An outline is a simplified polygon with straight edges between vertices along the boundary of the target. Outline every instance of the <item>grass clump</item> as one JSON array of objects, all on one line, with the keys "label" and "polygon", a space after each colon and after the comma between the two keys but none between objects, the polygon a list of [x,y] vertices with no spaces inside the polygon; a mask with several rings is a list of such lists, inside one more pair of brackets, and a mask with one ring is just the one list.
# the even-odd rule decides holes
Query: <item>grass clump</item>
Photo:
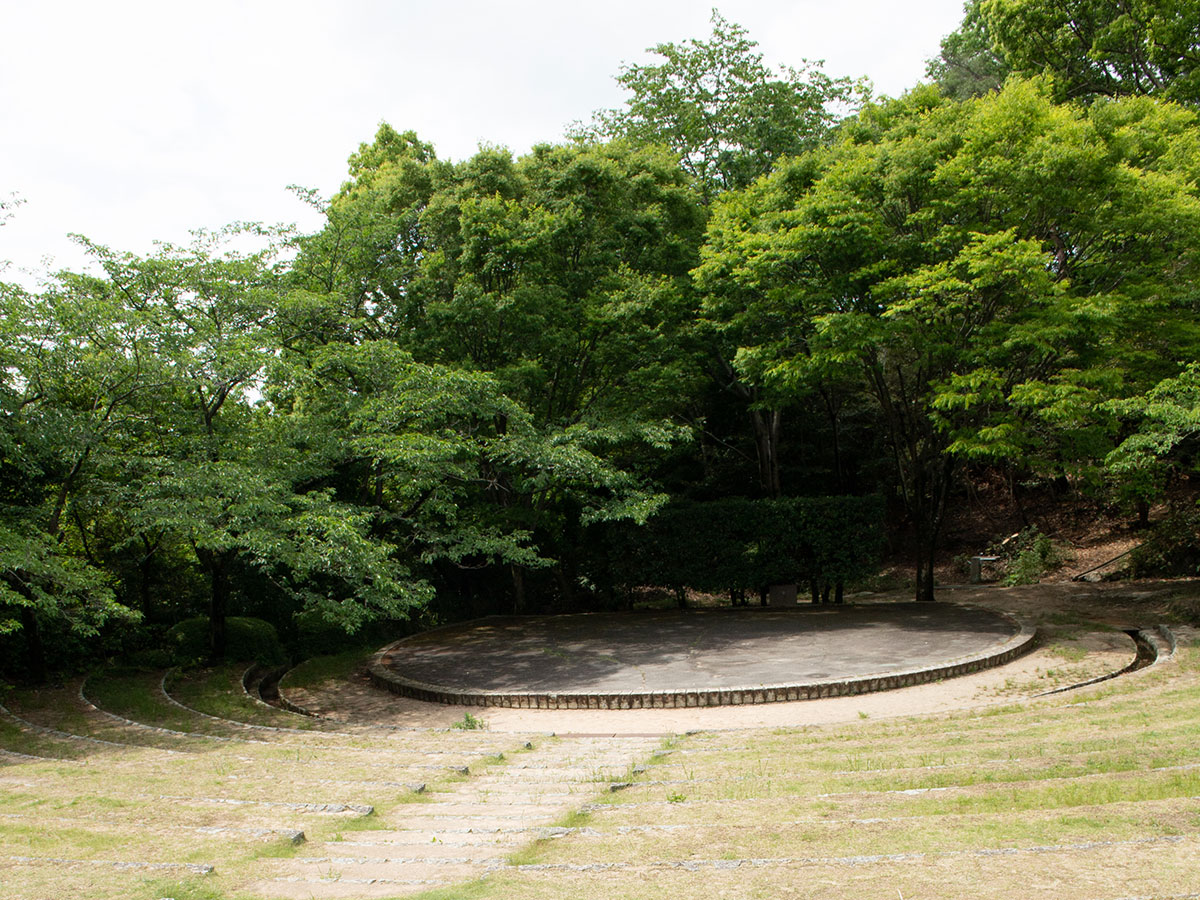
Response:
[{"label": "grass clump", "polygon": [[463,719],[452,724],[451,727],[457,730],[483,730],[487,727],[485,721],[475,716],[469,712],[464,714]]}]

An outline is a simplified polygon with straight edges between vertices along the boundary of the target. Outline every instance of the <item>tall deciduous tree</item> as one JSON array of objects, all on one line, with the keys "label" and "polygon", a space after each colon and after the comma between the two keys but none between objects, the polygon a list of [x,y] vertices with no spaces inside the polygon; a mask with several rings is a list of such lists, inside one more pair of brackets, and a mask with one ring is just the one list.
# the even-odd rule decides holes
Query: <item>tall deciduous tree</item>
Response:
[{"label": "tall deciduous tree", "polygon": [[36,297],[14,286],[0,285],[0,566],[0,632],[20,629],[25,640],[29,670],[38,677],[46,673],[40,633],[46,624],[90,635],[109,618],[134,616],[115,601],[110,577],[97,565],[74,515],[82,498],[105,494],[105,474],[136,428],[131,410],[148,385],[142,363],[142,341],[137,329],[124,323],[110,299],[63,287]]},{"label": "tall deciduous tree", "polygon": [[1010,69],[999,52],[995,49],[981,10],[981,0],[968,0],[964,6],[964,18],[956,30],[942,39],[939,55],[928,62],[926,74],[935,81],[947,96],[956,99],[970,99],[1000,88]]},{"label": "tall deciduous tree", "polygon": [[326,215],[323,229],[298,240],[297,254],[288,276],[290,290],[284,315],[289,325],[283,330],[295,344],[405,335],[421,319],[422,299],[414,284],[430,251],[421,218],[432,196],[449,176],[453,166],[436,158],[433,148],[410,131],[402,133],[383,123],[371,143],[363,143],[349,159],[349,178],[331,200],[323,203],[313,191],[301,191],[302,196]]},{"label": "tall deciduous tree", "polygon": [[249,395],[261,378],[271,352],[272,274],[263,255],[225,253],[218,236],[202,237],[189,249],[166,247],[146,259],[93,246],[113,291],[122,298],[129,319],[143,322],[149,337],[148,354],[158,386],[143,408],[154,424],[152,439],[141,447],[132,474],[137,481],[134,519],[142,530],[175,532],[191,546],[210,584],[211,653],[218,659],[225,654],[225,620],[229,612],[231,567],[246,538],[279,511],[255,506],[270,504],[269,496],[252,488],[240,456],[250,425]]},{"label": "tall deciduous tree", "polygon": [[[530,532],[542,558],[553,558],[554,594],[571,594],[571,540],[586,516],[623,509],[640,516],[646,499],[610,460],[628,447],[680,435],[681,429],[663,424],[685,379],[675,336],[689,313],[688,271],[695,262],[704,216],[686,177],[669,151],[623,144],[540,147],[517,161],[506,151],[489,147],[453,168],[413,157],[420,145],[386,128],[352,160],[385,160],[380,165],[352,165],[353,178],[330,205],[331,225],[369,218],[380,223],[380,243],[390,254],[370,277],[380,286],[358,313],[363,326],[333,339],[356,344],[389,340],[419,364],[441,367],[442,372],[487,373],[511,405],[484,420],[510,450],[479,457],[480,476],[493,487],[474,496],[495,506],[489,514],[509,532]],[[322,271],[332,240],[325,234],[305,246],[301,261],[308,271]],[[525,561],[508,561],[518,605],[523,602]],[[399,216],[389,214],[385,196],[404,197]],[[341,294],[327,308],[347,306]],[[316,283],[304,279],[310,298]]]},{"label": "tall deciduous tree", "polygon": [[631,95],[625,107],[598,113],[590,126],[575,129],[580,137],[627,138],[641,144],[660,144],[673,149],[709,199],[724,190],[742,187],[769,171],[777,159],[809,150],[821,141],[839,112],[861,100],[867,91],[863,84],[825,75],[819,63],[802,62],[800,70],[785,67],[775,74],[767,67],[745,29],[713,12],[711,39],[660,44],[650,49],[662,61],[651,65],[625,65],[616,79]]},{"label": "tall deciduous tree", "polygon": [[[742,191],[728,193],[716,203],[709,226],[702,264],[692,273],[703,297],[702,324],[715,350],[709,357],[713,377],[746,404],[752,424],[761,490],[774,498],[797,486],[783,485],[783,426],[786,417],[797,412],[798,405],[822,406],[830,419],[832,440],[837,443],[841,388],[838,370],[812,357],[811,341],[817,317],[831,310],[829,287],[806,292],[798,279],[797,260],[770,247],[771,236],[788,223],[795,198],[810,189],[829,155],[821,151],[782,161],[771,177],[762,179]],[[794,355],[788,379],[764,377],[781,351]],[[805,370],[799,356],[807,356],[812,364]],[[834,471],[841,469],[835,453]]]},{"label": "tall deciduous tree", "polygon": [[[917,597],[933,599],[932,567],[958,459],[1040,455],[1049,465],[1068,466],[1079,457],[1077,442],[1096,429],[1084,413],[1122,386],[1116,346],[1130,348],[1168,325],[1173,311],[1191,302],[1197,260],[1195,183],[1163,172],[1160,162],[1185,149],[1186,139],[1139,156],[1137,121],[1153,114],[1154,105],[1135,100],[1115,129],[1108,109],[1098,121],[1075,109],[1054,106],[1037,85],[1011,82],[1001,94],[955,105],[926,90],[865,114],[827,158],[813,161],[817,176],[793,179],[792,201],[780,203],[779,193],[788,194],[791,168],[776,173],[777,191],[758,188],[764,208],[749,216],[740,239],[718,232],[706,252],[706,265],[718,267],[758,306],[750,318],[775,322],[772,329],[752,331],[740,357],[745,376],[765,385],[807,384],[815,366],[854,366],[885,423],[902,494],[918,539]],[[725,322],[736,323],[742,309],[715,299],[708,308]]]},{"label": "tall deciduous tree", "polygon": [[605,442],[591,428],[556,430],[537,425],[529,413],[501,392],[493,375],[454,367],[421,364],[390,340],[316,347],[300,365],[289,365],[270,389],[281,408],[289,408],[302,463],[314,487],[326,488],[376,515],[375,533],[407,549],[410,558],[421,565],[507,568],[513,581],[515,608],[524,610],[524,573],[556,564],[547,554],[544,516],[569,501],[585,522],[617,517],[641,519],[661,500],[641,489],[636,480],[594,451]]},{"label": "tall deciduous tree", "polygon": [[1200,4],[1193,0],[981,0],[980,7],[988,36],[1013,71],[1025,75],[1050,74],[1057,98],[1071,100],[1137,95],[1153,95],[1192,105],[1200,103]]},{"label": "tall deciduous tree", "polygon": [[[744,29],[713,12],[711,38],[658,45],[651,50],[661,59],[654,64],[625,66],[616,80],[631,93],[625,107],[599,112],[590,127],[577,129],[577,137],[617,137],[639,144],[662,144],[679,155],[682,167],[694,178],[707,204],[731,190],[745,188],[786,158],[812,151],[826,141],[837,118],[851,111],[870,94],[866,83],[827,76],[819,63],[803,62],[799,70],[785,67],[774,73],[767,65]],[[729,329],[715,331],[702,325],[688,329],[697,369],[707,375],[708,401],[689,415],[699,433],[721,445],[728,444],[706,426],[733,415],[750,426],[758,475],[758,489],[772,497],[782,494],[781,455],[787,404],[760,385],[743,379],[734,363]],[[752,481],[736,490],[755,490]]]},{"label": "tall deciduous tree", "polygon": [[269,366],[277,361],[286,342],[280,332],[281,281],[272,261],[273,250],[245,253],[229,250],[224,235],[206,235],[189,248],[164,247],[146,259],[92,247],[106,277],[91,280],[92,290],[119,301],[119,321],[143,336],[137,359],[153,389],[140,393],[136,409],[142,429],[137,442],[124,447],[120,495],[127,505],[129,524],[134,533],[171,536],[190,547],[209,584],[210,653],[217,659],[225,653],[225,620],[231,613],[238,569],[249,567],[265,573],[300,604],[318,609],[350,630],[374,615],[400,615],[429,596],[425,585],[408,581],[391,544],[371,533],[373,514],[340,501],[313,483],[289,433],[260,401]]}]

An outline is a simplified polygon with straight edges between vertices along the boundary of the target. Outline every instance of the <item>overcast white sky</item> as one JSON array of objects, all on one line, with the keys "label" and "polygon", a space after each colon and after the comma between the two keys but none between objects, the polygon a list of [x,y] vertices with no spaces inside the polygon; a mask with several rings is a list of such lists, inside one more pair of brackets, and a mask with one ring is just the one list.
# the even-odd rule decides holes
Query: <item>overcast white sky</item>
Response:
[{"label": "overcast white sky", "polygon": [[445,158],[464,159],[483,141],[522,153],[536,143],[560,140],[568,124],[625,99],[613,78],[622,63],[648,62],[652,44],[708,37],[711,6],[748,29],[771,66],[823,59],[830,75],[869,76],[878,93],[897,95],[921,79],[926,61],[961,18],[962,0],[603,0],[591,4],[561,0],[447,0],[438,7],[426,0],[229,0],[133,2],[129,0],[0,0],[0,198],[15,192],[24,202],[0,231],[0,260],[12,261],[3,277],[30,284],[47,266],[79,268],[84,259],[66,236],[73,231],[118,249],[148,252],[154,239],[185,242],[192,227],[215,228],[236,220],[297,223],[309,230],[319,226],[313,214],[286,189],[296,183],[330,195],[343,180],[347,156],[385,120],[400,130],[413,129]]}]

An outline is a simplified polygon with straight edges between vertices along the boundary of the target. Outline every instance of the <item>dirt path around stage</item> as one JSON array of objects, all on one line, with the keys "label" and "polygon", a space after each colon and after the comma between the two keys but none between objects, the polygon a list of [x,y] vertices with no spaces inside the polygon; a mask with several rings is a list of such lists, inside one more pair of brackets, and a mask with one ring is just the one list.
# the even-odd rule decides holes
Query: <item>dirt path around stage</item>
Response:
[{"label": "dirt path around stage", "polygon": [[[861,719],[944,713],[997,704],[1031,701],[1045,691],[1117,671],[1130,662],[1135,649],[1124,629],[1153,626],[1167,619],[1169,603],[1179,598],[1200,598],[1200,580],[1106,584],[1053,583],[1009,588],[994,586],[950,586],[939,590],[939,600],[1003,610],[1038,628],[1041,641],[1037,649],[1004,666],[953,679],[891,691],[834,699],[691,709],[585,710],[470,709],[471,713],[495,731],[606,734],[676,733],[697,730],[825,725]],[[330,681],[310,689],[289,691],[288,699],[314,712],[344,721],[371,722],[414,727],[447,727],[464,719],[464,707],[425,703],[388,694],[371,686],[361,674],[349,680]],[[903,595],[862,595],[850,599],[857,603],[893,602],[908,599]]]}]

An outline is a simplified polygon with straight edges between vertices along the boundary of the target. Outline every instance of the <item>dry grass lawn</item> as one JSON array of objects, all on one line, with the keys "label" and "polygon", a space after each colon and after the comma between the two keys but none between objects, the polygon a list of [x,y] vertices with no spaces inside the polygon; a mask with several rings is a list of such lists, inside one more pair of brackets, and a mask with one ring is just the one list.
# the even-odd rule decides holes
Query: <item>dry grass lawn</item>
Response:
[{"label": "dry grass lawn", "polygon": [[[1172,660],[1092,687],[1032,700],[1039,691],[1111,671],[1129,655],[1120,626],[1161,612],[1136,587],[1108,590],[1089,606],[1068,591],[1049,591],[1038,608],[1029,589],[993,592],[996,603],[1038,621],[1044,637],[1037,663],[1007,683],[1001,671],[975,702],[949,713],[861,717],[836,723],[703,731],[661,737],[549,737],[538,727],[509,731],[456,729],[422,711],[401,728],[313,720],[261,705],[242,693],[237,668],[189,673],[109,673],[53,689],[8,692],[0,726],[0,895],[8,900],[161,900],[416,896],[424,900],[588,897],[592,900],[722,898],[946,898],[1122,900],[1200,896],[1200,643],[1187,627]],[[349,696],[344,663],[296,687],[317,698],[330,677]]]}]

